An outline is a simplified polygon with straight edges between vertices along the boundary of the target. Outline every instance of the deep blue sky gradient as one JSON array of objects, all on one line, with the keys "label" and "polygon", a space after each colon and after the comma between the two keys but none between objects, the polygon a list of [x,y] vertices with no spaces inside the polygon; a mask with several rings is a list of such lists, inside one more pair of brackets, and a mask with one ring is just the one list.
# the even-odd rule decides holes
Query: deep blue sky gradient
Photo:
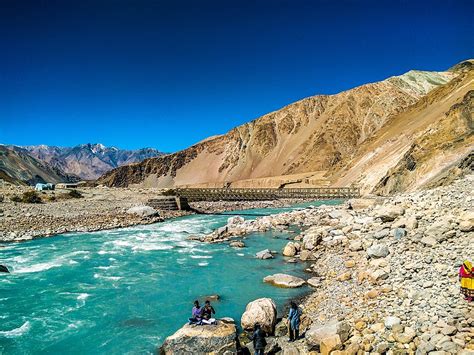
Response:
[{"label": "deep blue sky gradient", "polygon": [[208,136],[223,133],[236,126],[302,98],[317,94],[329,94],[405,72],[411,69],[444,70],[460,61],[474,56],[474,23],[472,19],[472,1],[329,1],[275,0],[259,1],[235,0],[223,1],[79,0],[1,0],[0,8],[0,144],[42,144],[66,146],[89,142],[99,142],[124,148],[154,147],[169,152],[184,148]]}]

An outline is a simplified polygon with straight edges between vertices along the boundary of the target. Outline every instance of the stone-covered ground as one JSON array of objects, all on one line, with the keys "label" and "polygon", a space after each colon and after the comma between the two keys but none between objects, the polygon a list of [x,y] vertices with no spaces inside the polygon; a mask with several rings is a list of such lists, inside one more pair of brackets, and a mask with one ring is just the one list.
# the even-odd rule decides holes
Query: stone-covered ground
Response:
[{"label": "stone-covered ground", "polygon": [[474,302],[468,303],[459,293],[458,269],[465,259],[474,260],[474,175],[470,175],[448,186],[386,198],[353,200],[343,206],[312,208],[261,218],[254,221],[245,221],[240,218],[230,218],[228,225],[203,238],[207,242],[221,242],[235,239],[255,230],[284,229],[291,225],[300,225],[305,231],[293,239],[277,257],[285,257],[289,262],[299,261],[308,271],[308,283],[315,289],[300,306],[304,310],[301,330],[304,335],[300,340],[291,343],[287,342],[285,320],[276,325],[275,338],[271,338],[269,347],[281,354],[307,354],[311,353],[354,354],[474,354]]}]

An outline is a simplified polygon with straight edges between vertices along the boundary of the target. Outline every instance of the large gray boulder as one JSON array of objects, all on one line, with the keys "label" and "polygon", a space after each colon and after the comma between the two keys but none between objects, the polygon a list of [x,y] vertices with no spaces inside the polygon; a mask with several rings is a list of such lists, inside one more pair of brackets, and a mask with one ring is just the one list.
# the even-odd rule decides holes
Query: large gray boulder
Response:
[{"label": "large gray boulder", "polygon": [[387,256],[390,252],[388,247],[384,244],[374,244],[366,250],[369,257],[374,258],[382,258]]},{"label": "large gray boulder", "polygon": [[374,211],[374,215],[376,218],[380,218],[383,222],[389,222],[393,221],[398,217],[404,214],[406,212],[405,211],[401,206],[397,205],[385,205],[375,209]]},{"label": "large gray boulder", "polygon": [[466,232],[474,231],[474,211],[467,211],[463,213],[462,213],[459,218],[459,228],[461,231]]},{"label": "large gray boulder", "polygon": [[129,214],[134,214],[139,216],[143,218],[159,216],[159,213],[153,208],[149,206],[136,206],[127,210],[128,215]]},{"label": "large gray boulder", "polygon": [[306,332],[305,337],[307,344],[313,347],[320,347],[321,341],[334,335],[338,335],[343,344],[349,337],[350,329],[351,329],[348,323],[344,321],[332,321],[328,323],[323,325],[314,325]]},{"label": "large gray boulder", "polygon": [[241,325],[243,329],[248,330],[253,330],[255,324],[259,323],[263,330],[268,334],[272,334],[276,323],[277,317],[277,311],[276,306],[273,300],[269,298],[261,298],[253,301],[249,303],[246,307],[246,309],[241,318]]},{"label": "large gray boulder", "polygon": [[164,355],[187,354],[233,354],[237,353],[237,333],[235,324],[219,320],[216,325],[185,325],[172,335],[167,337],[159,352]]},{"label": "large gray boulder", "polygon": [[275,286],[286,288],[295,288],[303,286],[306,282],[306,281],[298,277],[286,274],[277,273],[279,274],[275,274],[267,276],[263,279],[264,282],[269,283]]}]

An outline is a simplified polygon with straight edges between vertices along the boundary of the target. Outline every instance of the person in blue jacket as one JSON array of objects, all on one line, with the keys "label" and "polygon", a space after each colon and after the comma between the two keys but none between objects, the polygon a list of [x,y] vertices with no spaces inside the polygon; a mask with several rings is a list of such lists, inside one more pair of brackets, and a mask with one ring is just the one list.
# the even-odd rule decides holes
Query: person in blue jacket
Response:
[{"label": "person in blue jacket", "polygon": [[299,337],[299,328],[301,311],[298,307],[294,302],[290,302],[290,308],[288,316],[289,327],[289,341],[291,342],[297,340]]}]

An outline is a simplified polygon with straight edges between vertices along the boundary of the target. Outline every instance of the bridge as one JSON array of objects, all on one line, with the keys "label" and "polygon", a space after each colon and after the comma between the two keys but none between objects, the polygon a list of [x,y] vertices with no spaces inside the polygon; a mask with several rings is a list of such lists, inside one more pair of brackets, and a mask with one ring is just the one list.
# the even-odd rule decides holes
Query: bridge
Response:
[{"label": "bridge", "polygon": [[319,188],[179,188],[175,189],[175,195],[186,199],[191,202],[196,201],[248,201],[286,199],[311,199],[315,200],[326,199],[342,199],[360,197],[360,189],[355,187],[330,188],[324,187]]}]

